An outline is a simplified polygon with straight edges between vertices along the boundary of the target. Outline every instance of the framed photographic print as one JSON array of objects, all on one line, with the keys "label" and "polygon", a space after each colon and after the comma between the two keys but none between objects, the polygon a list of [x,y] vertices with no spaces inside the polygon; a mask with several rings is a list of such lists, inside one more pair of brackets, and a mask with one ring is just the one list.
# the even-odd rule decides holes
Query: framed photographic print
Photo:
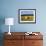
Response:
[{"label": "framed photographic print", "polygon": [[18,12],[18,22],[21,23],[25,23],[23,24],[28,23],[36,23],[36,9],[19,9]]}]

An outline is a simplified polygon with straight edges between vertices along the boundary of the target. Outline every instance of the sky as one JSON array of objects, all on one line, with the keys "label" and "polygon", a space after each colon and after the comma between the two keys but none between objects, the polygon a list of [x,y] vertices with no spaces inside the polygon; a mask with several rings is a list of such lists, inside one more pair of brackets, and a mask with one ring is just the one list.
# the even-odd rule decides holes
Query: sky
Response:
[{"label": "sky", "polygon": [[29,10],[25,10],[21,11],[21,14],[33,14],[33,11]]}]

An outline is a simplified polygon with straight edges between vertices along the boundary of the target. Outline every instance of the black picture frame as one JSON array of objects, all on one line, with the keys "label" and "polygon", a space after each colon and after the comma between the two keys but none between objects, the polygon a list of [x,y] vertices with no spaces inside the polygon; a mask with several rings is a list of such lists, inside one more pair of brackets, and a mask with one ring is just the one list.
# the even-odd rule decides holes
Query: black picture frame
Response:
[{"label": "black picture frame", "polygon": [[21,24],[27,24],[29,23],[32,24],[30,23],[35,24],[36,22],[36,9],[18,9],[18,22]]}]

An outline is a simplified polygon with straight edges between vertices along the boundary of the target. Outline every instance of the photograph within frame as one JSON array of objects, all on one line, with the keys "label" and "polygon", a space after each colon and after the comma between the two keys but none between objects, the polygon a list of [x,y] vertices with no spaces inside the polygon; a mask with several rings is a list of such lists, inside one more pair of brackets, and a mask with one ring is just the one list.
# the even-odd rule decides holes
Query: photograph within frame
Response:
[{"label": "photograph within frame", "polygon": [[36,23],[36,9],[19,9],[18,12],[18,22],[21,23]]}]

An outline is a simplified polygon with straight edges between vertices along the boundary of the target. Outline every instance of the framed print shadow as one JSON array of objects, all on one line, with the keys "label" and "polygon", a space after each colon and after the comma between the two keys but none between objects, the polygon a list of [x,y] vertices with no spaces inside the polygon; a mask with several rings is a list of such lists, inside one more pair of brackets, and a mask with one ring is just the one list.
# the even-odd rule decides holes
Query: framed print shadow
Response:
[{"label": "framed print shadow", "polygon": [[36,23],[36,9],[19,9],[18,12],[18,22],[23,24],[30,23]]}]

